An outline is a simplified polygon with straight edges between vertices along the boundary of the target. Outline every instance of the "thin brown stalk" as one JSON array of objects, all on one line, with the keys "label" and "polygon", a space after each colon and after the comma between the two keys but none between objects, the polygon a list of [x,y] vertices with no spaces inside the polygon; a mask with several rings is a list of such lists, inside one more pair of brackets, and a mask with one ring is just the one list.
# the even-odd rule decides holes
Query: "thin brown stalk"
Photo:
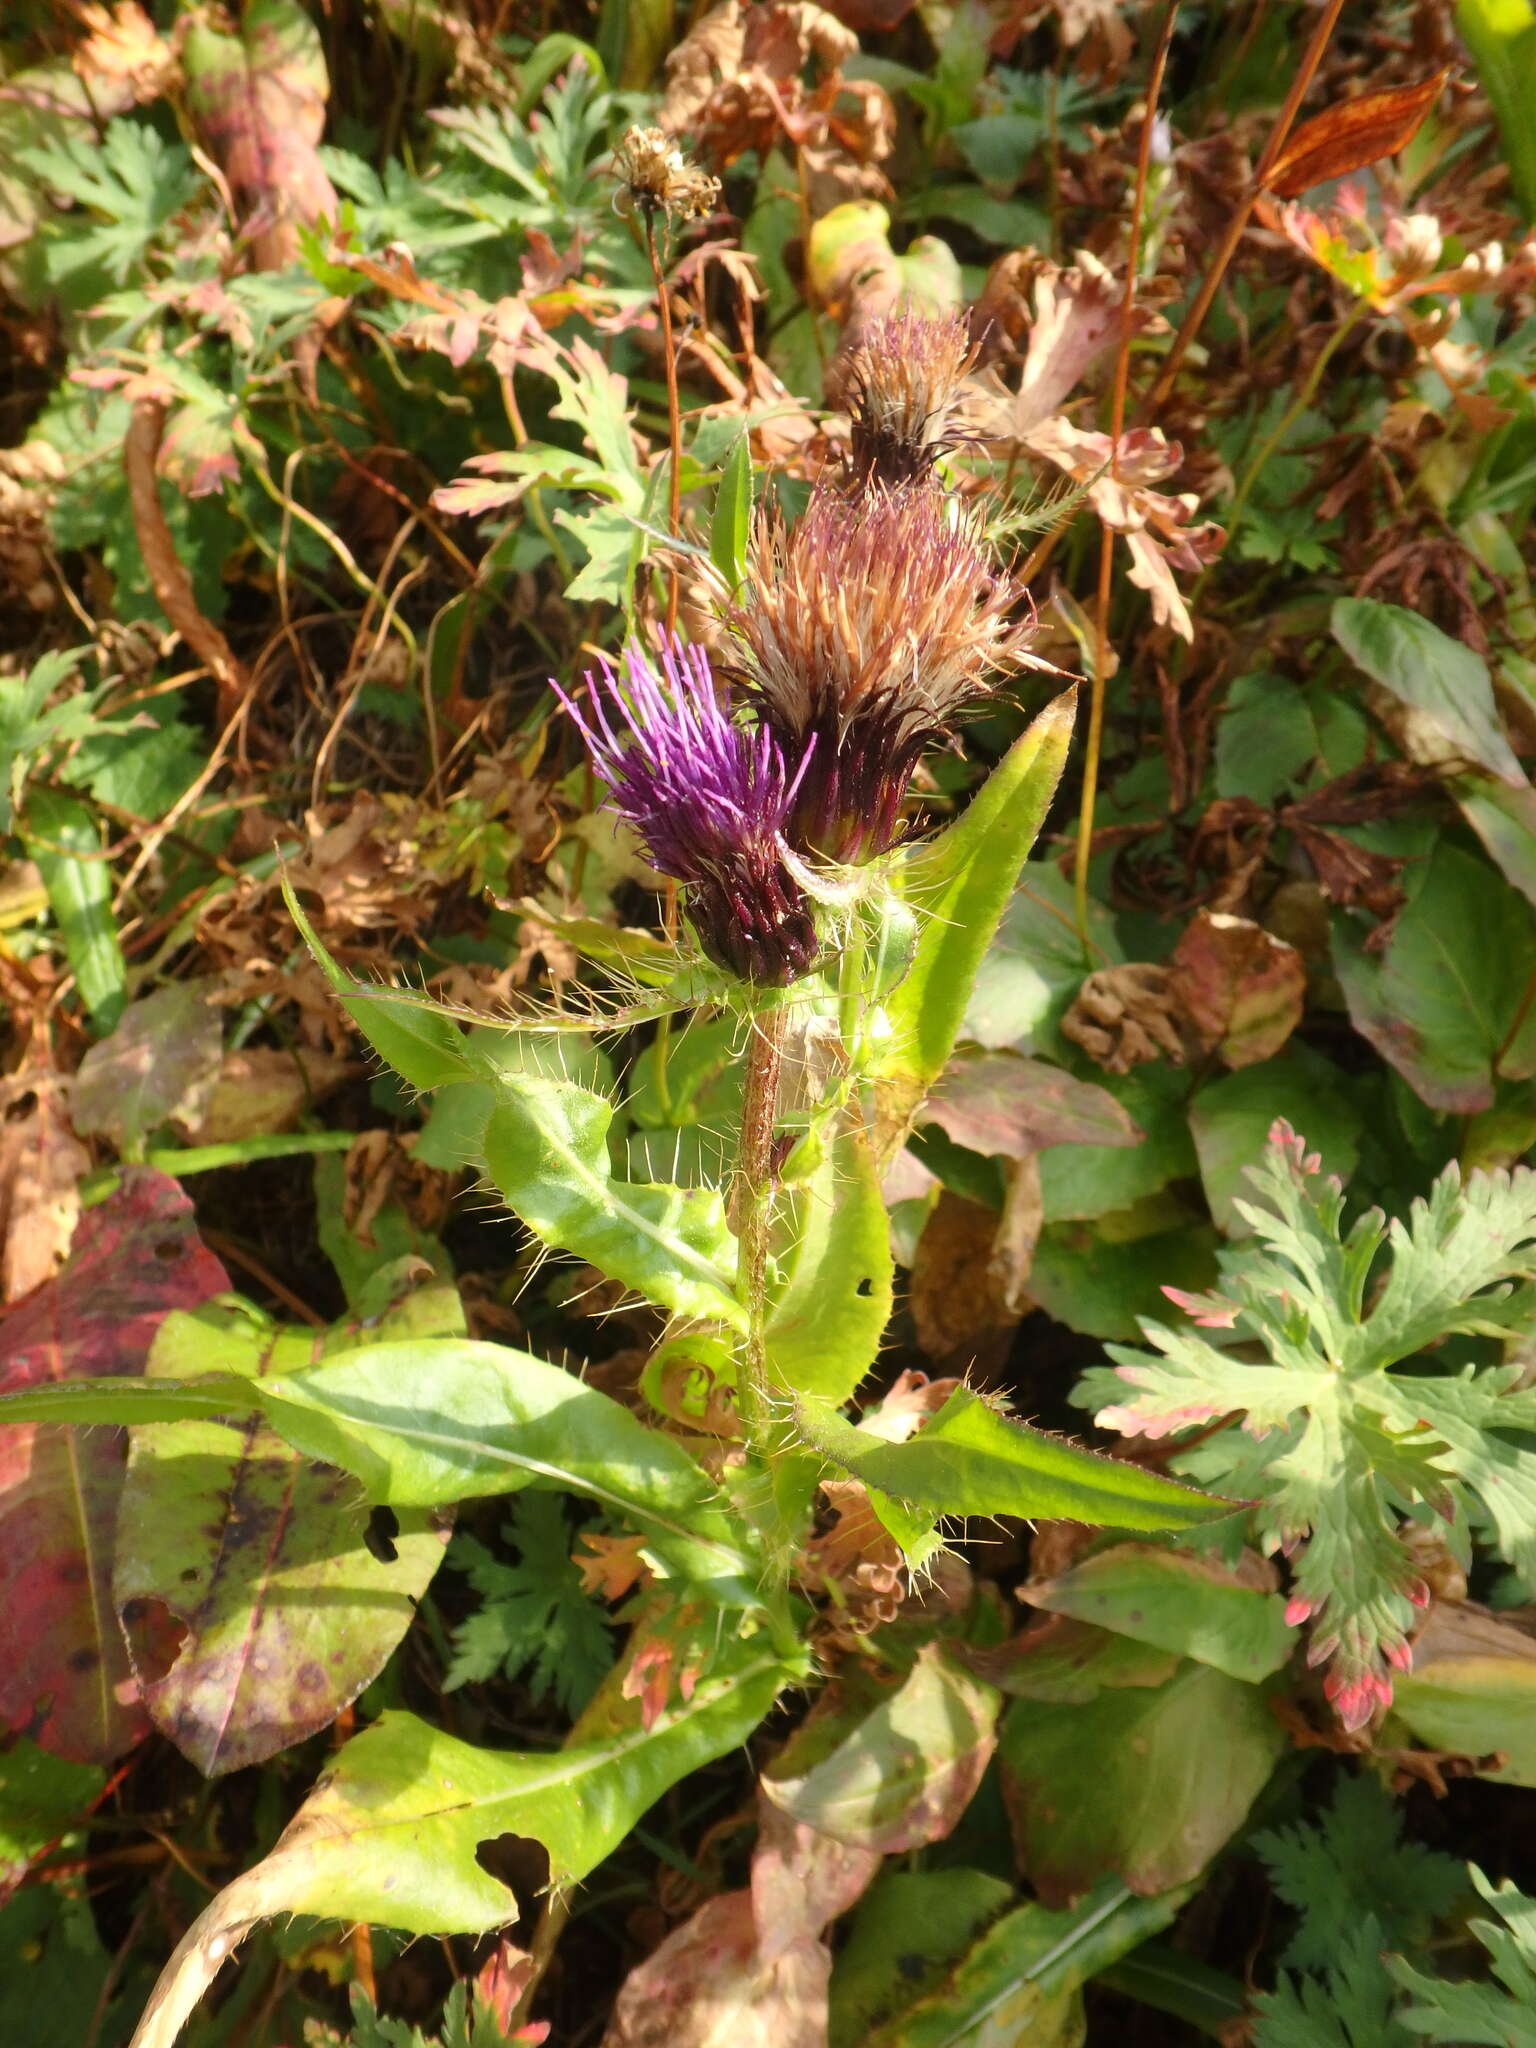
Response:
[{"label": "thin brown stalk", "polygon": [[[657,248],[654,212],[648,211],[645,218],[646,244],[655,285],[662,340],[668,404],[669,449],[669,493],[668,516],[669,531],[674,538],[680,537],[681,513],[681,422],[676,353],[670,297]],[[670,639],[675,634],[680,585],[679,571],[675,559],[671,564],[665,631]]]},{"label": "thin brown stalk", "polygon": [[1253,176],[1233,212],[1209,268],[1153,384],[1138,407],[1137,421],[1144,422],[1153,415],[1171,391],[1184,357],[1204,321],[1270,171],[1288,139],[1302,101],[1318,68],[1343,6],[1343,0],[1327,1]]},{"label": "thin brown stalk", "polygon": [[[1110,473],[1118,478],[1126,408],[1132,324],[1151,148],[1162,81],[1178,10],[1178,0],[1167,0],[1146,88],[1144,115],[1139,144],[1123,285],[1120,328],[1111,399],[1110,436]],[[1109,623],[1114,533],[1102,520],[1095,618],[1095,654],[1090,681],[1090,716],[1075,861],[1074,890],[1075,921],[1080,942],[1086,947],[1088,930],[1088,880],[1101,753],[1106,685],[1109,660]]]}]

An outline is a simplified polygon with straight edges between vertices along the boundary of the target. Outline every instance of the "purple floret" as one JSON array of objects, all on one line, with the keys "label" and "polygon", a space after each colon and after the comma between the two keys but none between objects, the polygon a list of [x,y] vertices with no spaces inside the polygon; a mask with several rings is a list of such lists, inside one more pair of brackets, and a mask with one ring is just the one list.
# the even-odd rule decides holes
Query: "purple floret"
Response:
[{"label": "purple floret", "polygon": [[733,721],[728,700],[717,693],[704,649],[675,640],[662,643],[660,676],[633,641],[623,650],[623,682],[605,659],[598,675],[586,672],[586,711],[555,681],[552,686],[582,734],[594,767],[609,785],[609,803],[633,826],[655,867],[687,886],[689,915],[710,958],[745,980],[781,986],[806,972],[816,952],[815,930],[801,889],[786,865],[783,832],[811,755],[808,747],[792,777],[776,735],[764,725],[751,731]]}]

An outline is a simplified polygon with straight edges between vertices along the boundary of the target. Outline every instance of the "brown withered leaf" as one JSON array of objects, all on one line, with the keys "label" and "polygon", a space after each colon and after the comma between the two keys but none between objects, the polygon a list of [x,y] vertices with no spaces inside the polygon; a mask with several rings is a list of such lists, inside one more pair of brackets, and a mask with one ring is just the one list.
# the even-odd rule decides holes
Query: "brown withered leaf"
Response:
[{"label": "brown withered leaf", "polygon": [[826,2048],[831,1955],[821,1934],[830,1921],[857,1901],[880,1867],[878,1852],[843,1844],[795,1822],[761,1798],[758,1840],[748,1889],[719,1894],[707,1902],[630,1975],[620,1990],[602,2048]]},{"label": "brown withered leaf", "polygon": [[55,1274],[66,1260],[80,1210],[78,1183],[91,1161],[69,1124],[61,1081],[48,1067],[34,1063],[0,1083],[0,1271],[0,1301],[15,1302]]},{"label": "brown withered leaf", "polygon": [[1283,198],[1293,198],[1316,185],[1347,174],[1399,152],[1413,136],[1438,97],[1451,71],[1447,66],[1427,78],[1406,86],[1361,95],[1332,107],[1301,125],[1291,136],[1264,181],[1266,189]]},{"label": "brown withered leaf", "polygon": [[1124,1074],[1137,1065],[1163,1057],[1180,1066],[1185,1057],[1181,1009],[1170,989],[1170,969],[1157,963],[1131,962],[1096,970],[1086,977],[1061,1022],[1061,1032],[1108,1072]]},{"label": "brown withered leaf", "polygon": [[1305,964],[1296,949],[1250,920],[1201,909],[1182,935],[1170,962],[1169,991],[1204,1050],[1215,1051],[1228,1067],[1237,1069],[1272,1057],[1301,1022],[1306,988]]},{"label": "brown withered leaf", "polygon": [[175,58],[170,45],[161,37],[139,0],[117,0],[111,8],[88,0],[78,14],[88,33],[71,54],[71,64],[78,77],[89,87],[126,88],[138,103],[149,103],[161,95],[175,70]]},{"label": "brown withered leaf", "polygon": [[292,1129],[301,1115],[319,1104],[358,1069],[356,1063],[321,1051],[298,1047],[254,1047],[225,1053],[202,1116],[188,1131],[188,1143],[198,1146],[235,1141],[254,1135],[278,1134]]},{"label": "brown withered leaf", "polygon": [[194,981],[170,984],[129,1004],[111,1033],[88,1050],[72,1083],[70,1099],[73,1122],[81,1134],[106,1136],[121,1152],[146,1141],[158,1128],[172,1120],[189,1127],[202,1119],[218,1079],[223,1026],[206,984]]},{"label": "brown withered leaf", "polygon": [[983,1380],[1000,1369],[1008,1353],[1019,1314],[1005,1300],[1003,1284],[991,1268],[998,1217],[992,1210],[945,1189],[940,1195],[918,1241],[911,1276],[910,1308],[920,1347],[928,1357],[976,1372]]},{"label": "brown withered leaf", "polygon": [[[1027,345],[1019,390],[1010,392],[994,370],[980,380],[990,402],[988,416],[978,422],[978,431],[986,437],[1020,441],[1035,427],[1057,412],[1088,373],[1118,342],[1124,332],[1142,332],[1155,316],[1147,307],[1133,307],[1127,317],[1122,283],[1095,256],[1083,249],[1069,268],[1041,262],[1033,273],[1033,316],[1027,320]],[[1003,303],[1006,293],[1023,299],[1024,289],[1014,257],[994,266],[984,291],[988,320],[999,320],[1007,332],[1019,332],[1026,320]],[[975,332],[980,303],[971,318]]]}]

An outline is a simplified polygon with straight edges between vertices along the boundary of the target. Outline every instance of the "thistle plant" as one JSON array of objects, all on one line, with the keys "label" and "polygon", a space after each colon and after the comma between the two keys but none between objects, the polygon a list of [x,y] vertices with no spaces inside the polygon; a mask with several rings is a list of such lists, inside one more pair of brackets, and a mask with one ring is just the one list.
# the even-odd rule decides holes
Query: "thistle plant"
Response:
[{"label": "thistle plant", "polygon": [[[11,1414],[195,1429],[226,1415],[339,1472],[401,1525],[477,1497],[551,1485],[596,1502],[625,1528],[604,1567],[641,1594],[630,1649],[557,1758],[477,1749],[405,1711],[392,1711],[343,1748],[272,1854],[213,1901],[185,1937],[149,2004],[137,2048],[165,2048],[235,1942],[263,1916],[305,1910],[434,1933],[484,1930],[512,1918],[515,1902],[475,1859],[487,1835],[520,1832],[547,1844],[554,1888],[581,1881],[678,1777],[744,1743],[786,1687],[811,1683],[823,1640],[815,1570],[799,1572],[824,1476],[859,1496],[914,1570],[940,1547],[940,1523],[968,1516],[1066,1517],[1141,1532],[1195,1528],[1226,1509],[1203,1492],[1029,1428],[962,1385],[903,1442],[844,1413],[878,1357],[893,1302],[893,1258],[879,1171],[954,1049],[974,978],[1050,801],[1071,732],[1070,696],[1040,712],[953,821],[925,836],[906,807],[922,751],[948,741],[964,709],[1030,661],[1024,594],[986,557],[977,528],[920,463],[903,483],[825,484],[794,529],[758,519],[746,587],[725,606],[718,662],[670,634],[554,686],[615,811],[680,895],[686,926],[644,935],[544,906],[540,917],[591,963],[588,1007],[527,1011],[500,1031],[422,995],[361,985],[327,955],[292,894],[294,920],[358,1028],[407,1086],[451,1101],[474,1164],[540,1247],[591,1266],[660,1321],[641,1387],[658,1413],[653,1423],[561,1367],[501,1342],[349,1326],[342,1349],[295,1342],[291,1369],[216,1369],[191,1331],[150,1382],[81,1382],[12,1400]],[[732,1027],[744,1069],[733,1167],[683,1184],[627,1172],[619,1088],[588,1084],[594,1036],[685,1014]],[[793,1033],[797,1090],[782,1086]]]}]

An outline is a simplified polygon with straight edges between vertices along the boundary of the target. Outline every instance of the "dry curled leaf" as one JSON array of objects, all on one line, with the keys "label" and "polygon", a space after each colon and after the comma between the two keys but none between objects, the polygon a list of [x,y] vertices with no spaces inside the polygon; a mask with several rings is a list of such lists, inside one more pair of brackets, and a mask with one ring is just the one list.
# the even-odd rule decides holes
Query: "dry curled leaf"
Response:
[{"label": "dry curled leaf", "polygon": [[1094,971],[1084,981],[1061,1023],[1061,1032],[1108,1072],[1122,1075],[1138,1064],[1164,1057],[1177,1066],[1186,1058],[1180,1008],[1170,987],[1170,969],[1157,963],[1132,962]]},{"label": "dry curled leaf", "polygon": [[1199,503],[1195,493],[1168,493],[1153,488],[1179,470],[1183,452],[1157,429],[1130,429],[1116,445],[1109,435],[1081,430],[1058,414],[1028,429],[1022,444],[1084,484],[1089,502],[1107,527],[1124,534],[1131,555],[1130,580],[1149,593],[1154,620],[1192,642],[1193,624],[1173,572],[1196,574],[1220,552],[1224,533],[1215,523],[1190,524]]},{"label": "dry curled leaf", "polygon": [[1329,108],[1294,131],[1264,180],[1266,188],[1284,198],[1293,198],[1313,186],[1347,174],[1399,152],[1417,131],[1449,78],[1449,66],[1426,78],[1408,85],[1362,95]]},{"label": "dry curled leaf", "polygon": [[73,1132],[65,1110],[63,1083],[48,1067],[33,1063],[0,1084],[0,1296],[6,1303],[15,1302],[55,1274],[66,1259],[80,1211],[78,1182],[90,1165],[89,1154]]}]

